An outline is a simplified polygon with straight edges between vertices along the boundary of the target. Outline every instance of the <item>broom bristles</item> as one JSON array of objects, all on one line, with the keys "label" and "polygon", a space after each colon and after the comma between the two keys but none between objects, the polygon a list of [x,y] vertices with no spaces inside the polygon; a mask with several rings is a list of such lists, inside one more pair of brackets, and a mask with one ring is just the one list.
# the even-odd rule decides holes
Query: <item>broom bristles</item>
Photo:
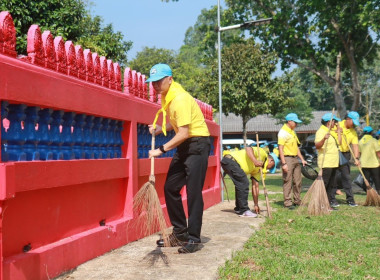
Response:
[{"label": "broom bristles", "polygon": [[299,208],[297,213],[302,213],[306,211],[310,215],[316,216],[329,214],[330,212],[329,210],[330,206],[327,195],[324,183],[321,177],[318,177],[313,183],[307,192],[302,200]]},{"label": "broom bristles", "polygon": [[137,193],[134,198],[133,203],[133,209],[134,213],[138,213],[138,216],[136,220],[138,228],[141,229],[142,236],[148,236],[158,231],[160,231],[166,247],[169,245],[168,236],[169,236],[166,222],[160,202],[156,191],[154,185],[150,182],[146,182]]},{"label": "broom bristles", "polygon": [[362,205],[367,206],[373,206],[380,207],[380,196],[376,191],[376,190],[371,187],[367,188],[367,194],[365,203]]}]

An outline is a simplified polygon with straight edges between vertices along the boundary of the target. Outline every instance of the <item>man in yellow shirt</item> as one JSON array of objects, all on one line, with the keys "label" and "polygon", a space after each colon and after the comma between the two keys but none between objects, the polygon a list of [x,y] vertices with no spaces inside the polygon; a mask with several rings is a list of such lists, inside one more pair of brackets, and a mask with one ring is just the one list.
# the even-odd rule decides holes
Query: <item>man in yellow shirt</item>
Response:
[{"label": "man in yellow shirt", "polygon": [[376,190],[380,195],[380,146],[378,142],[372,135],[373,128],[371,126],[367,126],[363,128],[364,135],[359,142],[360,160],[363,173],[368,181],[371,177],[375,185]]},{"label": "man in yellow shirt", "polygon": [[[296,134],[294,131],[298,124],[302,122],[295,113],[289,113],[285,118],[286,122],[280,130],[278,134],[278,143],[283,175],[283,184],[284,206],[285,207],[291,210],[301,203],[300,193],[301,193],[302,184],[301,167],[297,158],[301,159],[303,166],[307,163],[304,159],[299,149],[298,145],[300,143]],[[293,202],[291,195],[292,189],[293,187]]]},{"label": "man in yellow shirt", "polygon": [[[276,155],[272,153],[268,155],[262,148],[258,148],[246,147],[247,148],[237,151],[232,151],[224,156],[221,162],[221,165],[225,173],[229,175],[235,186],[235,190],[236,198],[234,211],[241,217],[257,217],[257,214],[260,213],[260,209],[258,205],[259,185],[260,175],[260,167],[263,167],[263,174],[267,173],[267,169],[273,169],[275,170],[279,160]],[[253,197],[254,203],[254,214],[250,209],[248,205],[249,183],[247,175],[251,175]]]},{"label": "man in yellow shirt", "polygon": [[[336,142],[341,143],[342,139],[341,133],[342,129],[338,127],[341,120],[331,113],[326,113],[322,118],[321,124],[322,123],[321,127],[317,130],[315,138],[315,146],[318,152],[318,167],[323,169],[322,174],[323,179],[326,191],[331,208],[330,210],[337,210],[338,205],[335,196],[335,190],[333,189],[335,185],[336,172],[338,168],[339,164],[339,151]],[[336,128],[337,133],[331,133],[330,128]]]},{"label": "man in yellow shirt", "polygon": [[[339,149],[348,161],[348,163],[351,158],[351,154],[349,149],[349,145],[351,145],[355,157],[354,161],[355,165],[359,165],[359,155],[358,140],[358,136],[355,130],[355,126],[360,125],[359,118],[360,117],[358,113],[354,111],[350,111],[347,115],[345,119],[338,124],[342,129],[342,142],[340,146],[339,144]],[[350,163],[339,167],[338,169],[341,174],[342,187],[346,195],[346,200],[348,204],[353,207],[358,206],[355,202],[353,193],[352,189],[350,173]],[[333,191],[337,192],[337,187],[335,184]]]},{"label": "man in yellow shirt", "polygon": [[[164,190],[167,209],[171,223],[173,226],[173,231],[169,238],[171,246],[182,246],[178,250],[179,253],[192,253],[200,249],[201,238],[200,240],[204,202],[203,203],[202,191],[208,165],[208,160],[210,149],[209,131],[202,112],[195,100],[189,93],[184,90],[180,84],[174,82],[171,68],[166,64],[157,64],[152,67],[150,71],[150,77],[146,82],[151,82],[157,94],[161,96],[162,109],[160,109],[153,124],[149,126],[150,132],[156,127],[156,134],[163,132],[166,136],[166,131],[174,129],[176,134],[172,139],[157,149],[149,151],[149,158],[153,157],[157,157],[177,147],[176,153],[173,157],[169,169],[165,183]],[[187,223],[180,192],[186,184],[188,211],[189,217]],[[162,126],[156,125],[157,118],[162,111],[163,119]],[[161,239],[157,241],[157,246],[164,246],[164,241]],[[170,121],[166,126],[166,115],[167,113]]]}]

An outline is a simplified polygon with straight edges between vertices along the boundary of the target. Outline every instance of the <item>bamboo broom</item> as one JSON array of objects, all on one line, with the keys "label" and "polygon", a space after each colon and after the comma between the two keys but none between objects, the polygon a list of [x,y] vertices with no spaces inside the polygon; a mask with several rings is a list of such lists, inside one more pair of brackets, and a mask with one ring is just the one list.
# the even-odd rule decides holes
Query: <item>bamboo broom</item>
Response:
[{"label": "bamboo broom", "polygon": [[[267,210],[268,214],[268,216],[270,219],[272,218],[270,204],[269,205],[269,200],[267,191],[264,178],[263,179],[263,174],[262,167],[260,167],[260,173],[262,181],[264,193],[266,201]],[[258,157],[260,161],[260,156],[259,139],[258,134],[256,134],[256,141],[258,153]],[[253,195],[253,191],[252,189],[252,193]]]},{"label": "bamboo broom", "polygon": [[[313,183],[305,195],[301,202],[298,212],[299,213],[303,212],[306,207],[308,215],[316,215],[314,216],[330,214],[330,205],[328,199],[322,175],[323,175],[323,166],[325,158],[327,145],[329,138],[325,142],[325,148],[323,152],[322,163],[321,167],[319,171],[317,179]],[[330,133],[331,129],[332,122],[334,114],[334,110],[333,108],[329,126],[328,133]]]},{"label": "bamboo broom", "polygon": [[[375,206],[379,207],[380,205],[380,196],[370,185],[364,174],[359,164],[358,167],[358,168],[364,180],[366,186],[367,192],[366,200],[363,206]],[[343,134],[345,140],[352,156],[354,159],[355,157],[355,156],[349,144],[348,143],[346,136]]]},{"label": "bamboo broom", "polygon": [[[160,202],[155,187],[154,162],[154,156],[151,159],[151,170],[148,183],[147,181],[136,194],[133,201],[133,207],[134,213],[138,213],[137,222],[143,236],[147,236],[159,231],[161,232],[162,238],[164,241],[165,246],[169,246],[167,227],[166,222]],[[155,129],[152,133],[152,138],[151,149],[155,149]]]}]

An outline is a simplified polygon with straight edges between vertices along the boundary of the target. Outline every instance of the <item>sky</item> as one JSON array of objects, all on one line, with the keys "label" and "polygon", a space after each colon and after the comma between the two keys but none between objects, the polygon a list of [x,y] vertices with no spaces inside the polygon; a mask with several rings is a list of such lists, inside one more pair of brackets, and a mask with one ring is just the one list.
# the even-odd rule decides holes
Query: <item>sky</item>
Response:
[{"label": "sky", "polygon": [[[90,0],[93,4],[91,8],[91,14],[101,16],[104,20],[104,24],[112,23],[115,31],[121,31],[124,35],[124,39],[132,41],[133,45],[131,49],[127,54],[129,61],[135,57],[137,52],[141,51],[145,47],[152,47],[169,49],[177,51],[182,46],[186,30],[195,24],[202,9],[209,9],[218,3],[218,0],[180,0],[176,2],[171,1],[167,3],[160,0]],[[223,5],[223,0],[220,5]]]}]

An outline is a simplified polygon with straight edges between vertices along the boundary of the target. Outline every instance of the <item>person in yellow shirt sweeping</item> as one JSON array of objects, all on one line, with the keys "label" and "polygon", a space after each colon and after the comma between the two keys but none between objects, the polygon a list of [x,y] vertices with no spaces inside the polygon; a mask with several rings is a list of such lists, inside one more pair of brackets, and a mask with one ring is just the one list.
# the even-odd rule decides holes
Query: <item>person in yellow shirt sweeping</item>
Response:
[{"label": "person in yellow shirt sweeping", "polygon": [[[315,146],[318,152],[318,167],[323,169],[322,176],[328,198],[331,208],[330,210],[337,210],[338,205],[335,196],[335,191],[334,189],[336,174],[339,164],[339,151],[336,143],[341,143],[342,139],[342,129],[338,127],[341,120],[331,113],[326,113],[322,118],[321,124],[322,123],[321,127],[317,130],[315,138]],[[336,127],[337,133],[333,133],[329,128],[334,128],[332,127]]]},{"label": "person in yellow shirt sweeping", "polygon": [[[263,167],[263,177],[268,170],[275,169],[279,161],[277,157],[274,153],[267,154],[264,149],[260,148],[260,153],[257,147],[245,147],[247,148],[237,151],[232,151],[229,153],[225,154],[221,162],[221,165],[225,173],[229,175],[235,186],[235,190],[236,198],[234,211],[241,217],[257,217],[257,214],[260,213],[260,209],[258,205],[259,183],[260,177],[260,167]],[[247,175],[251,176],[254,205],[254,214],[250,209],[248,205],[249,182]]]},{"label": "person in yellow shirt sweeping", "polygon": [[[360,117],[358,113],[354,111],[352,111],[347,114],[346,118],[339,123],[339,125],[342,129],[342,142],[339,146],[339,149],[348,161],[349,162],[351,155],[349,148],[349,145],[351,145],[355,157],[354,161],[356,166],[360,164],[359,159],[358,136],[355,130],[355,126],[360,125],[359,118]],[[339,167],[338,168],[341,174],[342,187],[346,195],[346,201],[348,205],[353,207],[358,206],[355,202],[353,193],[352,188],[350,174],[350,165],[348,162],[347,164]],[[332,191],[336,193],[337,189],[336,183]],[[332,130],[335,131],[335,129]]]},{"label": "person in yellow shirt sweeping", "polygon": [[376,190],[380,195],[380,146],[378,142],[372,135],[373,128],[371,126],[367,126],[363,128],[364,135],[359,142],[360,161],[363,173],[367,180],[370,180],[371,178],[375,185]]},{"label": "person in yellow shirt sweeping", "polygon": [[[156,134],[163,132],[166,136],[166,131],[174,129],[176,135],[170,140],[156,149],[149,151],[149,158],[158,157],[170,150],[177,148],[176,152],[172,159],[167,175],[164,187],[165,200],[170,220],[173,227],[173,232],[169,237],[171,246],[182,246],[178,250],[179,253],[192,253],[200,249],[200,245],[201,241],[200,237],[202,222],[204,204],[202,195],[202,191],[208,165],[208,159],[211,145],[209,138],[210,134],[202,112],[194,98],[177,83],[173,80],[171,68],[166,64],[155,64],[150,71],[150,76],[147,82],[151,82],[157,94],[161,94],[162,107],[158,112],[153,124],[149,126],[151,134],[155,128]],[[186,184],[188,212],[189,217],[187,222],[182,202],[181,190]],[[156,125],[157,120],[160,113],[163,113],[163,117],[162,126]],[[164,246],[164,241],[161,239],[157,241],[157,246]],[[169,123],[166,126],[166,114],[168,114]]]}]

